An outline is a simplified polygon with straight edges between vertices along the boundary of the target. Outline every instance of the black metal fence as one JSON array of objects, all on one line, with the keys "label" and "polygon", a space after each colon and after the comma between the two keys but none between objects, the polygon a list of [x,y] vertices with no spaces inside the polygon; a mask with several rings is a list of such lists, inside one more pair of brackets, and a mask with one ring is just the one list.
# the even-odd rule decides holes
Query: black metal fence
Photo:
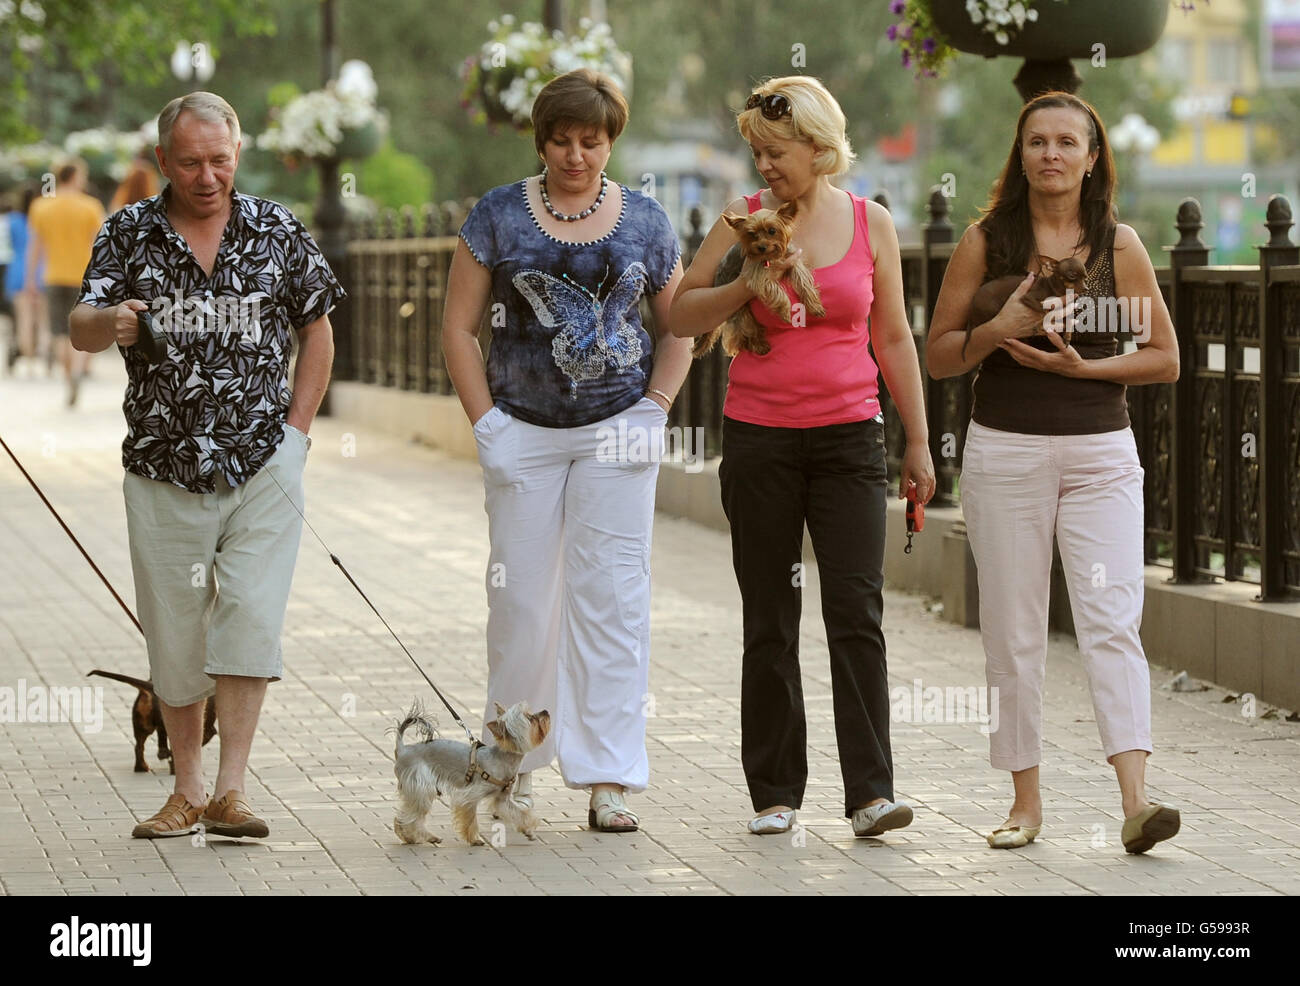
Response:
[{"label": "black metal fence", "polygon": [[[1215,577],[1257,583],[1266,602],[1300,595],[1300,251],[1287,234],[1293,223],[1290,202],[1277,195],[1267,205],[1269,241],[1260,248],[1259,266],[1209,266],[1199,203],[1189,198],[1180,205],[1175,224],[1181,239],[1169,249],[1171,264],[1157,270],[1158,282],[1173,317],[1182,361],[1178,382],[1128,388],[1129,411],[1145,476],[1146,526],[1145,553],[1148,562],[1171,566],[1174,581],[1190,583]],[[433,394],[453,392],[442,355],[441,320],[449,264],[468,203],[382,214],[377,222],[354,230],[349,246],[352,299],[352,365],[336,367],[336,377]],[[902,247],[903,289],[922,366],[925,334],[954,245],[947,200],[937,190],[931,197],[921,243]],[[958,502],[962,451],[971,408],[971,375],[943,380],[925,379],[927,415],[941,503]],[[673,409],[669,425],[703,428],[706,455],[718,455],[728,359],[718,350],[695,365]],[[881,380],[891,475],[896,477],[904,443],[902,428]],[[704,239],[698,211],[684,240],[684,264]],[[489,336],[486,319],[481,338],[486,352]]]}]

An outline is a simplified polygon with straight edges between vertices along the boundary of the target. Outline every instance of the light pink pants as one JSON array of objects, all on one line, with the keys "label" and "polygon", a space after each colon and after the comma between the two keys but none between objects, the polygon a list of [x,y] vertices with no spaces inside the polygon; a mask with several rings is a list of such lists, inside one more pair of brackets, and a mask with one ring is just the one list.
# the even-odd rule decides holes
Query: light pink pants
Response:
[{"label": "light pink pants", "polygon": [[1017,771],[1038,765],[1042,758],[1042,715],[1052,543],[1055,533],[1069,593],[1078,643],[1089,682],[1097,721],[1106,757],[1130,750],[1151,751],[1149,670],[1139,635],[1144,593],[1144,530],[1143,475],[1131,430],[1072,436],[1037,435],[999,431],[971,421],[964,447],[960,494],[969,540],[978,569],[980,621],[988,685],[997,689],[998,728],[990,734],[990,761],[995,768]]}]

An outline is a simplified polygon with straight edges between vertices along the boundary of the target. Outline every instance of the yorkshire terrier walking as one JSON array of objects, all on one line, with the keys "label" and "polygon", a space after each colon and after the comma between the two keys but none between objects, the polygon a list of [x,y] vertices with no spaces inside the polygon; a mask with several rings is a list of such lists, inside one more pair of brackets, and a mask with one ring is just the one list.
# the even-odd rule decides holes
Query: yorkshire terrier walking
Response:
[{"label": "yorkshire terrier walking", "polygon": [[[741,275],[749,287],[768,308],[785,321],[791,321],[792,307],[775,271],[768,266],[768,261],[784,257],[789,251],[798,202],[791,199],[777,209],[760,209],[746,216],[723,214],[722,218],[736,231],[739,242],[731,247],[717,267],[713,286],[725,285]],[[733,356],[743,349],[763,356],[771,350],[764,327],[756,321],[747,303],[733,313],[723,325],[696,338],[692,351],[694,358],[702,357],[712,350],[720,335],[726,355]],[[819,317],[825,314],[816,285],[809,269],[801,260],[788,267],[787,275],[792,288],[805,309],[805,314]]]},{"label": "yorkshire terrier walking", "polygon": [[[549,711],[532,714],[522,701],[507,709],[496,703],[496,719],[486,724],[496,744],[471,747],[468,743],[435,738],[435,725],[417,704],[396,727],[395,767],[400,805],[394,821],[394,830],[403,843],[440,843],[440,838],[426,829],[423,822],[435,798],[442,798],[450,807],[454,832],[469,845],[485,845],[478,828],[477,811],[479,802],[491,796],[494,815],[504,818],[518,831],[532,841],[538,820],[532,809],[519,805],[510,796],[524,754],[543,743],[550,729]],[[406,746],[402,734],[414,725],[425,740]]]}]

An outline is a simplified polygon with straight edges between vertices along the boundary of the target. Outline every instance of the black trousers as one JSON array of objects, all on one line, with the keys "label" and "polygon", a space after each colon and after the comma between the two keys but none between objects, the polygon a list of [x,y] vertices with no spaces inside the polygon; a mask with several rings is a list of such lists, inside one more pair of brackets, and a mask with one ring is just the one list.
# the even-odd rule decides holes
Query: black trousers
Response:
[{"label": "black trousers", "polygon": [[836,735],[845,792],[845,814],[877,797],[893,800],[893,774],[889,736],[890,713],[884,636],[881,627],[887,481],[883,424],[876,420],[803,429],[760,426],[724,417],[720,480],[723,507],[730,524],[735,570],[743,601],[742,760],[755,812],[777,804],[800,808],[807,780],[806,729],[798,651],[802,576],[802,540],[806,523],[817,559],[830,660]]}]

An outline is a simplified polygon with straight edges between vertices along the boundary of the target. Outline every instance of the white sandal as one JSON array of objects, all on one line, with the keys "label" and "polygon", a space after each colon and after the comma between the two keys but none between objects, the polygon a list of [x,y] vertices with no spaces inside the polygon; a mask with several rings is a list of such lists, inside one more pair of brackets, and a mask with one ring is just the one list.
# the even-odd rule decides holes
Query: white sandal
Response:
[{"label": "white sandal", "polygon": [[789,832],[795,823],[796,813],[793,809],[771,813],[754,818],[748,824],[748,829],[751,833],[763,835]]},{"label": "white sandal", "polygon": [[[637,831],[639,826],[639,817],[627,807],[621,790],[603,790],[597,793],[593,791],[588,814],[588,823],[590,828],[603,832],[623,833]],[[614,820],[620,815],[632,820],[632,825],[614,824]]]}]

